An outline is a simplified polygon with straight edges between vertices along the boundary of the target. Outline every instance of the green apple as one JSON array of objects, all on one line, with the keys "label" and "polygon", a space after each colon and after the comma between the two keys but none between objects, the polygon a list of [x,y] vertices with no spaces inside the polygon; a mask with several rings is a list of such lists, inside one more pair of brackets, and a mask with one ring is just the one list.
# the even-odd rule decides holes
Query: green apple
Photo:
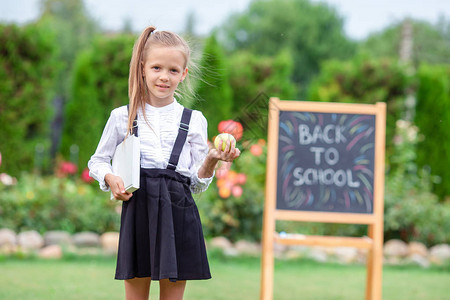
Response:
[{"label": "green apple", "polygon": [[225,151],[225,149],[227,141],[230,141],[230,145],[232,145],[236,146],[236,140],[233,135],[232,135],[228,133],[221,133],[216,137],[214,142],[215,148],[219,150],[219,145],[221,140],[222,142],[222,151]]}]

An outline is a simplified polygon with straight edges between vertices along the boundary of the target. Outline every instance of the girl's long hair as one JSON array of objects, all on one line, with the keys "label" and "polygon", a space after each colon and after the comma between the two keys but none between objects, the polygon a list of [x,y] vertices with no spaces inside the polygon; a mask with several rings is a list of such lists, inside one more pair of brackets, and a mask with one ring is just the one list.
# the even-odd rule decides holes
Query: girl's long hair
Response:
[{"label": "girl's long hair", "polygon": [[186,41],[178,35],[172,32],[166,31],[159,31],[155,32],[156,28],[153,26],[148,26],[141,34],[134,44],[132,56],[130,63],[129,80],[129,88],[128,92],[129,100],[129,110],[127,132],[127,136],[132,129],[134,119],[140,107],[146,121],[147,121],[145,114],[145,104],[149,97],[147,87],[144,76],[143,67],[144,67],[147,54],[151,47],[158,46],[172,47],[180,49],[185,56],[186,68],[190,61],[190,49]]}]

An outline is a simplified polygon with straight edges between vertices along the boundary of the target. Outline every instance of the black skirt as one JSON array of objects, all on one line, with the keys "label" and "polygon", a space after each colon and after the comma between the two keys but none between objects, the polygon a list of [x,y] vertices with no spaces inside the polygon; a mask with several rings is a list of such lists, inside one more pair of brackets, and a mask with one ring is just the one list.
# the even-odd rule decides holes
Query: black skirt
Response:
[{"label": "black skirt", "polygon": [[131,279],[137,277],[149,277],[153,280],[168,279],[172,281],[181,280],[195,280],[211,278],[199,213],[190,191],[190,179],[172,170],[166,169],[141,169],[140,189],[134,192],[131,200],[122,202],[122,210],[119,246],[115,279]]}]

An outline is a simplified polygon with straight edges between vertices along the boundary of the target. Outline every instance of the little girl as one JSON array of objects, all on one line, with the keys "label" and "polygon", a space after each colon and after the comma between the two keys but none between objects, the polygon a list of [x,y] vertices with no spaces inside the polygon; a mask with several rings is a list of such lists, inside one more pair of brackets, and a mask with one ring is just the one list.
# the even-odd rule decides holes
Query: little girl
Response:
[{"label": "little girl", "polygon": [[[191,193],[197,193],[206,190],[213,178],[215,166],[219,160],[231,162],[240,155],[240,151],[228,142],[224,151],[207,147],[207,121],[201,112],[184,108],[173,98],[178,86],[187,76],[190,57],[190,49],[186,42],[175,33],[164,31],[155,31],[155,27],[147,27],[135,43],[130,65],[129,82],[129,106],[123,106],[113,110],[106,125],[96,151],[88,163],[90,175],[98,181],[102,190],[111,191],[115,199],[123,201],[118,255],[115,278],[124,280],[125,284],[126,299],[148,299],[151,280],[160,280],[160,299],[182,299],[187,280],[211,279],[199,214]],[[125,191],[122,179],[112,173],[111,160],[117,145],[125,139],[132,130],[135,117],[137,117],[137,128],[141,143],[141,163],[140,189],[131,194]]]}]

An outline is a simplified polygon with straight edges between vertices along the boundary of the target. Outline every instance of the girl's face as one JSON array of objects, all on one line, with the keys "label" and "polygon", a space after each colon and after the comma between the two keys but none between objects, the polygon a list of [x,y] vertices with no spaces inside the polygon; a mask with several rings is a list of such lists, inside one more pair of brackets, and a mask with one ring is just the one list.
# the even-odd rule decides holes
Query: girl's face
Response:
[{"label": "girl's face", "polygon": [[149,100],[149,104],[156,107],[161,107],[169,104],[173,102],[173,95],[180,82],[186,77],[188,70],[185,66],[186,65],[186,61],[182,51],[177,48],[157,46],[152,48],[148,51],[143,69],[144,78],[150,95]]}]

